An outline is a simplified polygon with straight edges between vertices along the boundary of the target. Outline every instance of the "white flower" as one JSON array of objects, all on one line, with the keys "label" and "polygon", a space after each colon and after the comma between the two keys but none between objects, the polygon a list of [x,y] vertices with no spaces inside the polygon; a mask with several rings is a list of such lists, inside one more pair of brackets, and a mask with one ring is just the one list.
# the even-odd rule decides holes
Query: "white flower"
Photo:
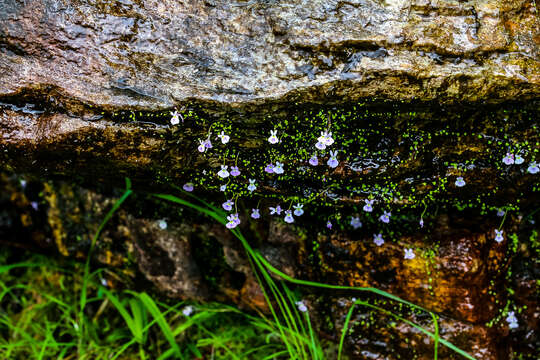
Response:
[{"label": "white flower", "polygon": [[189,306],[184,307],[182,310],[182,314],[187,317],[188,317],[192,314],[194,309],[193,308],[193,307],[189,305]]},{"label": "white flower", "polygon": [[167,223],[165,220],[159,220],[158,225],[160,228],[160,229],[164,230],[167,229],[168,224]]},{"label": "white flower", "polygon": [[282,174],[284,171],[283,167],[283,163],[277,162],[276,161],[276,165],[273,168],[273,172],[277,174]]},{"label": "white flower", "polygon": [[[373,242],[378,246],[382,246],[380,245],[384,244],[384,240],[382,236],[382,234],[375,234],[373,235],[374,239]],[[408,254],[404,255],[407,256],[407,255]],[[414,258],[414,253],[413,256]],[[407,258],[406,256],[405,258]]]},{"label": "white flower", "polygon": [[294,219],[292,215],[292,211],[290,210],[286,210],[285,213],[286,214],[284,220],[285,222],[289,223],[293,223],[294,221]]},{"label": "white flower", "polygon": [[308,310],[308,309],[305,304],[304,301],[298,301],[295,303],[299,311],[303,312],[307,312]]},{"label": "white flower", "polygon": [[268,142],[272,143],[270,144],[275,144],[279,142],[279,140],[277,136],[277,130],[271,130],[270,132],[271,134],[269,138],[268,137]]},{"label": "white flower", "polygon": [[515,158],[514,163],[517,165],[519,165],[523,163],[524,162],[524,158],[521,155],[517,154],[519,155],[515,155]]},{"label": "white flower", "polygon": [[249,184],[247,188],[250,192],[253,192],[257,188],[255,184],[256,180],[254,179],[249,179]]},{"label": "white flower", "polygon": [[[180,116],[181,118],[181,114],[180,114],[175,110],[174,112],[170,112],[170,113],[172,116],[170,121],[172,125],[178,125],[180,121],[179,118]],[[183,118],[182,119],[183,121]]]},{"label": "white flower", "polygon": [[299,203],[296,205],[292,207],[296,210],[294,210],[294,214],[295,216],[299,216],[303,215],[304,212],[303,207],[304,205]]},{"label": "white flower", "polygon": [[331,146],[334,142],[333,138],[332,137],[332,133],[327,131],[323,131],[325,132],[321,132],[321,136],[317,139],[319,143],[321,143],[325,145],[326,146]]},{"label": "white flower", "polygon": [[227,187],[227,186],[228,185],[224,184],[220,186],[220,191],[225,192]]},{"label": "white flower", "polygon": [[516,317],[515,316],[514,311],[510,311],[512,312],[508,312],[508,316],[507,316],[506,320],[509,325],[509,328],[513,329],[519,327],[518,321]]},{"label": "white flower", "polygon": [[503,163],[507,165],[511,165],[515,163],[514,155],[510,153],[507,153],[503,159]]},{"label": "white flower", "polygon": [[198,149],[199,152],[205,152],[206,150],[205,142],[206,141],[198,139],[200,140],[198,140],[200,144],[197,149]]},{"label": "white flower", "polygon": [[233,201],[229,199],[230,200],[228,200],[222,204],[223,209],[225,209],[227,211],[231,211],[234,204],[234,202]]},{"label": "white flower", "polygon": [[465,182],[463,178],[464,177],[457,177],[455,183],[455,184],[457,187],[461,187],[465,186],[466,183]]},{"label": "white flower", "polygon": [[352,217],[350,223],[351,226],[355,229],[357,229],[361,227],[362,226],[362,222],[361,224],[359,217]]},{"label": "white flower", "polygon": [[414,252],[412,248],[409,248],[404,250],[405,254],[404,255],[404,259],[414,259],[415,257],[415,256]]},{"label": "white flower", "polygon": [[499,230],[495,229],[495,235],[496,233],[495,240],[496,241],[499,243],[503,241],[504,241],[503,232],[503,230]]},{"label": "white flower", "polygon": [[224,165],[221,165],[221,170],[216,174],[222,178],[227,178],[229,176],[229,172],[227,170],[228,166]]},{"label": "white flower", "polygon": [[217,134],[217,138],[220,138],[222,143],[225,144],[227,144],[229,142],[230,138],[230,136],[224,134],[224,131],[222,131],[218,136]]}]

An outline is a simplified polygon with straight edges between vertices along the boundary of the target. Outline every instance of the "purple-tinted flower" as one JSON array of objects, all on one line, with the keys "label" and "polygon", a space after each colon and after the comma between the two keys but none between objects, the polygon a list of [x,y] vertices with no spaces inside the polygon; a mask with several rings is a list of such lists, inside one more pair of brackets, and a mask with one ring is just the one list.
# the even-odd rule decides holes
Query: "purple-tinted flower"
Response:
[{"label": "purple-tinted flower", "polygon": [[234,203],[233,201],[229,199],[230,200],[228,200],[222,204],[223,209],[227,210],[225,211],[231,211],[232,209],[232,205],[233,207]]},{"label": "purple-tinted flower", "polygon": [[274,173],[274,165],[271,163],[267,165],[264,170],[266,170],[264,171],[271,174]]},{"label": "purple-tinted flower", "polygon": [[232,214],[228,216],[227,215],[227,220],[229,220],[229,221],[226,225],[226,227],[230,229],[234,228],[240,224],[240,220],[238,214],[236,213],[237,214]]},{"label": "purple-tinted flower", "polygon": [[307,312],[308,310],[307,306],[305,305],[304,301],[297,301],[295,304],[297,307],[299,311],[303,312]]},{"label": "purple-tinted flower", "polygon": [[355,230],[361,227],[362,226],[362,222],[361,224],[359,217],[352,217],[350,223],[350,224]]},{"label": "purple-tinted flower", "polygon": [[498,209],[497,212],[497,216],[500,217],[504,216],[505,215],[505,211],[501,209]]},{"label": "purple-tinted flower", "polygon": [[322,150],[326,149],[326,145],[325,144],[321,142],[317,142],[315,145],[316,148],[320,150]]},{"label": "purple-tinted flower", "polygon": [[332,137],[332,133],[327,131],[323,131],[325,132],[321,132],[321,136],[317,139],[319,144],[320,142],[326,146],[331,146],[334,142],[333,138]]},{"label": "purple-tinted flower", "polygon": [[512,329],[519,327],[518,321],[515,315],[514,311],[510,311],[512,312],[508,312],[508,316],[507,316],[506,320],[509,325],[509,328]]},{"label": "purple-tinted flower", "polygon": [[326,225],[328,229],[332,229],[332,225],[331,221],[328,220]]},{"label": "purple-tinted flower", "polygon": [[20,181],[21,188],[24,190],[26,188],[27,182],[26,180],[22,179]]},{"label": "purple-tinted flower", "polygon": [[294,219],[292,215],[292,211],[290,210],[286,210],[285,213],[286,214],[284,220],[285,222],[289,223],[293,223],[294,221]]},{"label": "purple-tinted flower", "polygon": [[197,149],[198,149],[199,152],[205,152],[206,150],[205,142],[203,140],[199,140],[199,144],[200,143]]},{"label": "purple-tinted flower", "polygon": [[391,212],[384,211],[384,214],[379,217],[379,220],[384,223],[389,223],[391,214]]},{"label": "purple-tinted flower", "polygon": [[338,167],[339,163],[337,159],[337,151],[330,151],[330,157],[328,161],[327,160],[327,165],[332,168]]},{"label": "purple-tinted flower", "polygon": [[514,162],[516,165],[520,165],[521,164],[525,161],[523,157],[521,155],[517,154],[516,156],[515,154],[515,158]]},{"label": "purple-tinted flower", "polygon": [[227,186],[228,185],[224,184],[220,186],[220,191],[225,192],[227,187]]},{"label": "purple-tinted flower", "polygon": [[[175,110],[174,112],[170,112],[170,113],[172,116],[170,121],[172,125],[178,125],[180,121],[179,117],[182,117],[181,114],[180,114]],[[183,117],[182,120],[183,122]]]},{"label": "purple-tinted flower", "polygon": [[254,179],[249,179],[249,184],[247,188],[250,192],[253,192],[257,188],[255,184],[256,182],[256,180]]},{"label": "purple-tinted flower", "polygon": [[364,211],[368,212],[372,212],[373,209],[372,206],[374,202],[374,200],[365,199],[365,204],[363,208]]},{"label": "purple-tinted flower", "polygon": [[382,236],[382,234],[374,234],[373,237],[374,238],[373,241],[377,246],[382,246],[380,245],[384,244],[384,240]]},{"label": "purple-tinted flower", "polygon": [[296,210],[294,210],[294,215],[296,216],[300,216],[304,214],[303,206],[305,205],[299,203],[296,205],[292,207]]},{"label": "purple-tinted flower", "polygon": [[268,142],[272,143],[270,144],[275,144],[279,142],[279,140],[277,136],[277,130],[271,130],[270,132],[271,134],[269,138],[268,137]]},{"label": "purple-tinted flower", "polygon": [[232,166],[231,168],[230,175],[235,176],[235,177],[241,174],[240,173],[240,172],[238,167],[236,166]]},{"label": "purple-tinted flower", "polygon": [[270,207],[269,206],[270,212],[271,210],[270,215],[274,215],[275,214],[280,215],[282,210],[280,206],[280,205],[275,206],[277,207]]},{"label": "purple-tinted flower", "polygon": [[208,149],[212,148],[212,144],[209,138],[208,138],[204,141],[204,145],[206,149]]},{"label": "purple-tinted flower", "polygon": [[514,164],[515,160],[514,159],[514,155],[510,153],[507,153],[505,157],[502,159],[503,163],[507,165],[511,165]]},{"label": "purple-tinted flower", "polygon": [[251,217],[254,219],[259,219],[260,217],[260,213],[259,209],[252,209]]},{"label": "purple-tinted flower", "polygon": [[192,192],[194,188],[194,187],[193,183],[187,183],[183,185],[183,189],[188,192]]},{"label": "purple-tinted flower", "polygon": [[535,174],[539,172],[540,172],[540,168],[536,162],[534,161],[530,163],[528,168],[527,171],[528,172],[531,174]]},{"label": "purple-tinted flower", "polygon": [[504,241],[503,232],[503,230],[499,230],[495,229],[495,235],[496,233],[495,240],[496,241],[499,243],[503,241]]},{"label": "purple-tinted flower", "polygon": [[273,169],[273,172],[277,174],[282,174],[284,171],[283,167],[283,163],[277,162]]},{"label": "purple-tinted flower", "polygon": [[404,250],[404,259],[414,259],[415,257],[415,256],[414,252],[412,248],[409,248]]},{"label": "purple-tinted flower", "polygon": [[423,228],[424,224],[423,218],[421,218],[419,222],[420,227]]},{"label": "purple-tinted flower", "polygon": [[216,174],[222,178],[227,178],[229,176],[229,172],[227,170],[228,166],[226,165],[221,165],[221,170]]},{"label": "purple-tinted flower", "polygon": [[225,144],[227,144],[229,142],[230,138],[227,134],[226,136],[223,131],[218,135],[217,134],[217,138],[220,138],[222,143]]},{"label": "purple-tinted flower", "polygon": [[193,307],[188,305],[189,306],[184,307],[182,310],[182,314],[187,317],[189,317],[193,312]]},{"label": "purple-tinted flower", "polygon": [[166,221],[162,219],[163,220],[159,220],[158,225],[160,228],[160,229],[164,230],[168,228],[167,227],[168,225]]},{"label": "purple-tinted flower", "polygon": [[319,165],[318,164],[318,159],[316,155],[314,154],[308,161],[310,165],[315,166]]},{"label": "purple-tinted flower", "polygon": [[457,177],[455,183],[455,184],[457,187],[461,187],[465,186],[466,183],[465,182],[463,178],[464,177]]}]

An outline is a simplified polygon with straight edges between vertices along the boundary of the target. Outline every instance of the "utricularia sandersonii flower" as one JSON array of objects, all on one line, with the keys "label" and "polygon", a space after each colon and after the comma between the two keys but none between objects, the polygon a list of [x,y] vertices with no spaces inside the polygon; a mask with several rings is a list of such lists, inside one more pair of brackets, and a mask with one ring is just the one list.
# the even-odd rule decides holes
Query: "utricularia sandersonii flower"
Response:
[{"label": "utricularia sandersonii flower", "polygon": [[227,178],[229,176],[228,167],[227,165],[221,165],[221,170],[217,173],[219,177],[223,178]]},{"label": "utricularia sandersonii flower", "polygon": [[294,221],[294,219],[292,215],[292,210],[286,210],[285,213],[286,214],[284,220],[285,222],[289,223],[293,223]]},{"label": "utricularia sandersonii flower", "polygon": [[337,167],[339,163],[337,159],[337,151],[330,151],[330,156],[328,162],[327,160],[327,165],[332,168],[333,168]]},{"label": "utricularia sandersonii flower", "polygon": [[277,174],[283,174],[284,171],[283,167],[283,163],[280,162],[276,162],[276,164],[273,168],[273,172]]},{"label": "utricularia sandersonii flower", "polygon": [[318,164],[318,159],[315,153],[308,161],[311,166],[317,166]]},{"label": "utricularia sandersonii flower", "polygon": [[206,150],[205,141],[199,139],[199,144],[198,148],[197,148],[199,152],[205,152]]},{"label": "utricularia sandersonii flower", "polygon": [[280,205],[275,206],[277,207],[269,207],[270,211],[270,215],[274,215],[275,214],[280,215],[282,210],[280,206]]},{"label": "utricularia sandersonii flower", "polygon": [[365,205],[363,206],[363,210],[367,212],[372,212],[373,209],[372,206],[374,202],[374,200],[365,199]]},{"label": "utricularia sandersonii flower", "polygon": [[235,177],[240,175],[240,172],[238,167],[236,166],[232,166],[231,168],[230,175],[235,176]]},{"label": "utricularia sandersonii flower", "polygon": [[423,228],[424,224],[424,221],[422,217],[419,222],[420,227]]},{"label": "utricularia sandersonii flower", "polygon": [[412,248],[409,248],[404,250],[404,259],[414,259],[415,257],[415,256],[414,252]]},{"label": "utricularia sandersonii flower", "polygon": [[254,179],[249,179],[249,184],[247,188],[250,192],[252,192],[257,189],[256,184],[256,180]]},{"label": "utricularia sandersonii flower", "polygon": [[187,183],[183,185],[183,189],[188,192],[192,192],[194,188],[194,187],[193,183]]},{"label": "utricularia sandersonii flower", "polygon": [[304,301],[298,301],[295,303],[299,311],[303,312],[307,312],[308,310],[308,309],[305,304]]},{"label": "utricularia sandersonii flower", "polygon": [[225,192],[227,187],[227,186],[228,185],[224,184],[220,186],[220,190],[221,192]]},{"label": "utricularia sandersonii flower", "polygon": [[497,212],[497,216],[499,217],[503,217],[505,215],[505,211],[501,209],[498,209]]},{"label": "utricularia sandersonii flower", "polygon": [[530,163],[528,169],[527,167],[527,172],[529,172],[531,174],[535,174],[539,172],[540,172],[540,168],[538,164],[534,161]]},{"label": "utricularia sandersonii flower", "polygon": [[227,135],[222,131],[218,136],[217,134],[217,138],[220,138],[222,143],[225,144],[227,144],[229,142],[230,138],[231,137]]},{"label": "utricularia sandersonii flower", "polygon": [[174,112],[170,112],[170,113],[172,116],[170,121],[172,125],[178,125],[180,121],[179,117],[181,117],[181,115],[175,110]]},{"label": "utricularia sandersonii flower", "polygon": [[334,142],[334,140],[332,137],[332,133],[327,131],[323,131],[325,132],[321,132],[321,136],[317,139],[318,141],[315,146],[320,150],[324,150],[327,146],[331,146]]},{"label": "utricularia sandersonii flower", "polygon": [[355,229],[361,228],[362,224],[360,220],[359,217],[352,217],[350,223],[351,226]]},{"label": "utricularia sandersonii flower", "polygon": [[508,324],[510,329],[513,329],[518,327],[519,326],[517,318],[515,316],[514,311],[510,311],[512,312],[508,312],[508,316],[507,316],[506,320]]},{"label": "utricularia sandersonii flower", "polygon": [[496,233],[495,240],[496,241],[499,243],[503,241],[504,241],[503,232],[503,230],[499,230],[495,229],[495,235]]},{"label": "utricularia sandersonii flower", "polygon": [[268,164],[265,168],[264,171],[271,174],[274,173],[274,165],[272,163]]},{"label": "utricularia sandersonii flower", "polygon": [[507,153],[503,158],[503,163],[507,165],[511,165],[515,163],[514,155],[510,153]]},{"label": "utricularia sandersonii flower", "polygon": [[389,223],[391,214],[391,212],[384,211],[383,216],[382,214],[379,218],[379,220],[384,223]]},{"label": "utricularia sandersonii flower", "polygon": [[229,222],[226,225],[226,227],[230,229],[234,228],[240,224],[240,221],[238,213],[234,214],[232,214],[226,217]]},{"label": "utricularia sandersonii flower", "polygon": [[234,204],[234,202],[233,201],[229,199],[230,200],[228,200],[222,204],[223,209],[225,209],[227,211],[231,211]]},{"label": "utricularia sandersonii flower", "polygon": [[194,310],[192,306],[189,305],[185,307],[182,310],[182,314],[187,317],[188,317],[192,314]]},{"label": "utricularia sandersonii flower", "polygon": [[298,203],[297,205],[293,206],[294,210],[294,214],[295,216],[299,216],[303,215],[304,212],[303,207],[305,205]]},{"label": "utricularia sandersonii flower", "polygon": [[165,220],[159,220],[158,225],[160,228],[160,229],[164,230],[167,229],[168,224],[167,223]]},{"label": "utricularia sandersonii flower", "polygon": [[259,209],[252,209],[251,217],[254,219],[259,219],[260,217],[260,213]]},{"label": "utricularia sandersonii flower", "polygon": [[374,238],[373,241],[377,246],[382,246],[380,245],[384,244],[384,240],[382,236],[382,234],[374,234],[373,237]]},{"label": "utricularia sandersonii flower", "polygon": [[328,229],[332,229],[332,225],[333,226],[331,221],[327,221],[327,224],[326,225]]},{"label": "utricularia sandersonii flower", "polygon": [[271,130],[270,132],[271,134],[269,138],[268,137],[268,142],[272,143],[270,144],[275,144],[279,142],[279,140],[277,136],[277,130]]},{"label": "utricularia sandersonii flower", "polygon": [[455,183],[455,184],[457,187],[461,187],[465,186],[466,183],[465,182],[463,178],[464,177],[457,177]]},{"label": "utricularia sandersonii flower", "polygon": [[522,164],[525,160],[524,159],[521,155],[517,154],[516,153],[514,162],[517,166],[518,165]]}]

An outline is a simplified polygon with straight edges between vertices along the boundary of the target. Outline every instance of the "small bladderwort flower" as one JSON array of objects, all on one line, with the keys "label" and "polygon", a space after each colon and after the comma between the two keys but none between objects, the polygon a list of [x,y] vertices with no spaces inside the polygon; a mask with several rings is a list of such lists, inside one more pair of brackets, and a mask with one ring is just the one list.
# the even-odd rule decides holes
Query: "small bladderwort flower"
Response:
[{"label": "small bladderwort flower", "polygon": [[256,190],[257,186],[255,185],[256,181],[255,179],[249,179],[249,184],[247,188],[250,192],[254,192],[252,191]]},{"label": "small bladderwort flower", "polygon": [[166,221],[162,219],[163,220],[159,220],[158,225],[160,228],[160,229],[164,230],[168,228],[167,227],[168,225]]},{"label": "small bladderwort flower", "polygon": [[[181,117],[181,114],[177,113],[179,112],[175,110],[174,112],[170,112],[170,113],[172,116],[170,121],[172,125],[178,125],[180,121],[179,117]],[[183,122],[183,117],[182,120]]]},{"label": "small bladderwort flower", "polygon": [[221,165],[221,170],[216,174],[222,178],[227,178],[229,176],[229,172],[227,170],[228,166],[226,165]]},{"label": "small bladderwort flower", "polygon": [[334,143],[334,139],[332,137],[332,133],[327,131],[323,131],[325,132],[321,132],[321,136],[317,139],[319,143],[321,143],[325,145],[326,146],[330,146]]},{"label": "small bladderwort flower", "polygon": [[514,154],[508,153],[503,158],[503,163],[507,165],[511,165],[514,164],[515,160],[514,159]]},{"label": "small bladderwort flower", "polygon": [[420,227],[423,228],[424,224],[423,218],[421,218],[419,222]]},{"label": "small bladderwort flower", "polygon": [[384,244],[384,240],[382,236],[382,234],[374,234],[373,237],[374,238],[373,241],[377,246],[382,246],[380,245]]},{"label": "small bladderwort flower", "polygon": [[233,201],[229,199],[230,200],[228,200],[222,204],[223,209],[228,210],[226,211],[231,211],[234,204],[234,202]]},{"label": "small bladderwort flower", "polygon": [[318,164],[318,159],[315,153],[308,161],[310,165],[315,166],[319,165]]},{"label": "small bladderwort flower", "polygon": [[497,216],[500,217],[504,216],[505,215],[505,211],[501,209],[498,209],[497,212]]},{"label": "small bladderwort flower", "polygon": [[466,185],[465,181],[464,181],[463,177],[457,177],[455,183],[456,186],[458,187],[462,187]]},{"label": "small bladderwort flower", "polygon": [[220,186],[220,191],[225,192],[227,187],[227,186],[228,185],[224,184]]},{"label": "small bladderwort flower", "polygon": [[212,144],[209,138],[208,138],[204,141],[204,145],[206,149],[208,149],[212,148]]},{"label": "small bladderwort flower", "polygon": [[282,211],[282,210],[280,206],[280,205],[275,206],[277,207],[270,207],[269,206],[270,212],[271,210],[270,215],[274,215],[275,214],[280,215]]},{"label": "small bladderwort flower", "polygon": [[384,211],[383,216],[382,214],[379,218],[379,220],[384,223],[389,223],[391,214],[391,212]]},{"label": "small bladderwort flower", "polygon": [[292,207],[296,210],[294,210],[294,215],[296,216],[300,216],[304,214],[303,206],[305,205],[299,203],[296,205]]},{"label": "small bladderwort flower", "polygon": [[359,217],[352,217],[350,223],[350,224],[355,230],[361,227],[362,227],[362,223],[360,221]]},{"label": "small bladderwort flower", "polygon": [[516,165],[520,165],[521,164],[525,161],[523,157],[521,155],[517,154],[515,156],[514,162]]},{"label": "small bladderwort flower", "polygon": [[276,162],[276,164],[273,168],[273,172],[277,174],[282,174],[284,171],[283,167],[283,163],[279,162]]},{"label": "small bladderwort flower", "polygon": [[332,222],[328,220],[326,225],[328,229],[332,229]]},{"label": "small bladderwort flower", "polygon": [[189,305],[185,307],[182,310],[182,314],[187,317],[188,317],[192,314],[194,310],[192,306]]},{"label": "small bladderwort flower", "polygon": [[508,324],[510,329],[513,329],[519,327],[518,321],[516,317],[515,316],[514,311],[510,311],[512,312],[508,312],[508,316],[507,316],[506,320]]},{"label": "small bladderwort flower", "polygon": [[198,140],[200,144],[199,144],[198,148],[197,148],[199,152],[205,152],[206,150],[205,141],[198,139],[200,140]]},{"label": "small bladderwort flower", "polygon": [[337,159],[337,151],[330,151],[330,157],[328,161],[327,160],[327,165],[332,168],[338,167],[339,163]]},{"label": "small bladderwort flower", "polygon": [[496,233],[495,240],[496,241],[499,243],[503,241],[504,241],[503,232],[503,230],[499,230],[495,229],[495,235]]},{"label": "small bladderwort flower", "polygon": [[229,221],[226,225],[226,227],[230,229],[234,228],[240,224],[240,220],[237,212],[236,214],[232,214],[228,216],[227,215],[227,220],[229,220]]},{"label": "small bladderwort flower", "polygon": [[277,130],[271,130],[270,132],[271,134],[269,138],[268,137],[268,142],[272,143],[270,144],[275,144],[279,142],[279,140],[277,136]]},{"label": "small bladderwort flower", "polygon": [[415,257],[415,256],[414,252],[412,248],[409,248],[404,250],[404,259],[414,259]]},{"label": "small bladderwort flower", "polygon": [[296,301],[295,304],[297,307],[299,311],[303,312],[307,312],[308,310],[307,306],[305,305],[304,301]]},{"label": "small bladderwort flower", "polygon": [[293,223],[294,221],[294,219],[292,215],[292,211],[290,210],[286,210],[285,212],[285,216],[284,221],[288,223]]},{"label": "small bladderwort flower", "polygon": [[251,217],[254,219],[259,219],[260,217],[260,211],[257,207],[257,209],[253,208],[255,209],[252,209]]},{"label": "small bladderwort flower", "polygon": [[217,135],[217,138],[220,138],[222,143],[223,144],[227,144],[229,142],[230,138],[230,136],[225,134],[224,135],[224,131],[221,131],[221,133]]},{"label": "small bladderwort flower", "polygon": [[274,165],[271,163],[267,165],[264,170],[266,170],[264,171],[271,174],[274,173]]},{"label": "small bladderwort flower", "polygon": [[33,202],[30,202],[31,207],[36,211],[38,211],[39,205],[39,203],[35,201],[31,201]]},{"label": "small bladderwort flower", "polygon": [[315,145],[316,148],[320,150],[322,150],[326,149],[326,145],[325,144],[321,142],[317,142]]},{"label": "small bladderwort flower", "polygon": [[365,199],[365,205],[363,206],[363,210],[367,212],[372,212],[373,209],[372,206],[374,202],[374,200]]},{"label": "small bladderwort flower", "polygon": [[528,169],[527,167],[527,172],[529,172],[531,174],[535,174],[539,172],[540,172],[540,168],[538,164],[534,161],[530,163]]},{"label": "small bladderwort flower", "polygon": [[230,175],[235,176],[235,177],[240,175],[240,172],[238,167],[236,166],[232,166],[231,168]]},{"label": "small bladderwort flower", "polygon": [[183,189],[188,192],[192,192],[194,188],[194,187],[193,183],[187,183],[183,185]]}]

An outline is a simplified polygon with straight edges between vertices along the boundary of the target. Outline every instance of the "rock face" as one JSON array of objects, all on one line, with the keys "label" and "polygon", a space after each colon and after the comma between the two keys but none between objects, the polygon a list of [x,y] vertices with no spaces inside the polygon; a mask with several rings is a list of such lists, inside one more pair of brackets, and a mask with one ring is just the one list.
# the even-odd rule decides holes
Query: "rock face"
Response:
[{"label": "rock face", "polygon": [[[85,257],[93,234],[119,194],[113,187],[131,177],[136,192],[108,224],[97,245],[96,260],[123,270],[129,285],[137,286],[140,274],[159,292],[175,298],[232,301],[246,308],[264,309],[266,303],[240,244],[229,230],[195,212],[155,200],[148,192],[171,192],[186,182],[195,186],[194,194],[219,206],[230,198],[241,219],[239,228],[269,262],[291,277],[334,284],[382,289],[440,314],[441,335],[481,360],[533,356],[539,344],[538,297],[539,202],[540,127],[538,120],[540,89],[539,35],[537,7],[535,1],[421,1],[300,1],[34,1],[0,0],[0,162],[2,171],[0,198],[0,239],[11,245],[54,249],[64,256]],[[411,326],[365,306],[353,312],[353,326],[347,339],[349,352],[359,358],[431,358],[434,345]],[[321,333],[336,340],[356,292],[305,292],[306,302]],[[374,304],[430,328],[429,318],[377,298],[367,297]],[[304,215],[294,214],[294,224],[284,223],[284,213],[270,217],[269,207],[293,211],[296,203],[303,204]],[[222,180],[217,174],[222,166],[238,166],[241,174]],[[331,131],[333,144],[322,150],[318,134]],[[505,318],[509,310],[516,313],[520,327],[511,330]],[[183,120],[172,127],[170,111],[177,107]],[[284,172],[268,171],[269,164],[283,163]],[[250,218],[253,207],[259,209],[263,218],[256,221]],[[441,349],[441,359],[457,356],[447,349]],[[272,131],[277,131],[278,143],[267,141]],[[231,136],[227,145],[216,136],[221,133]],[[374,200],[372,212],[365,210],[366,200]],[[255,180],[256,190],[248,191],[248,180]],[[495,229],[503,231],[502,239],[495,240]],[[373,243],[379,233],[385,244]],[[405,259],[406,250],[415,254]]]}]

